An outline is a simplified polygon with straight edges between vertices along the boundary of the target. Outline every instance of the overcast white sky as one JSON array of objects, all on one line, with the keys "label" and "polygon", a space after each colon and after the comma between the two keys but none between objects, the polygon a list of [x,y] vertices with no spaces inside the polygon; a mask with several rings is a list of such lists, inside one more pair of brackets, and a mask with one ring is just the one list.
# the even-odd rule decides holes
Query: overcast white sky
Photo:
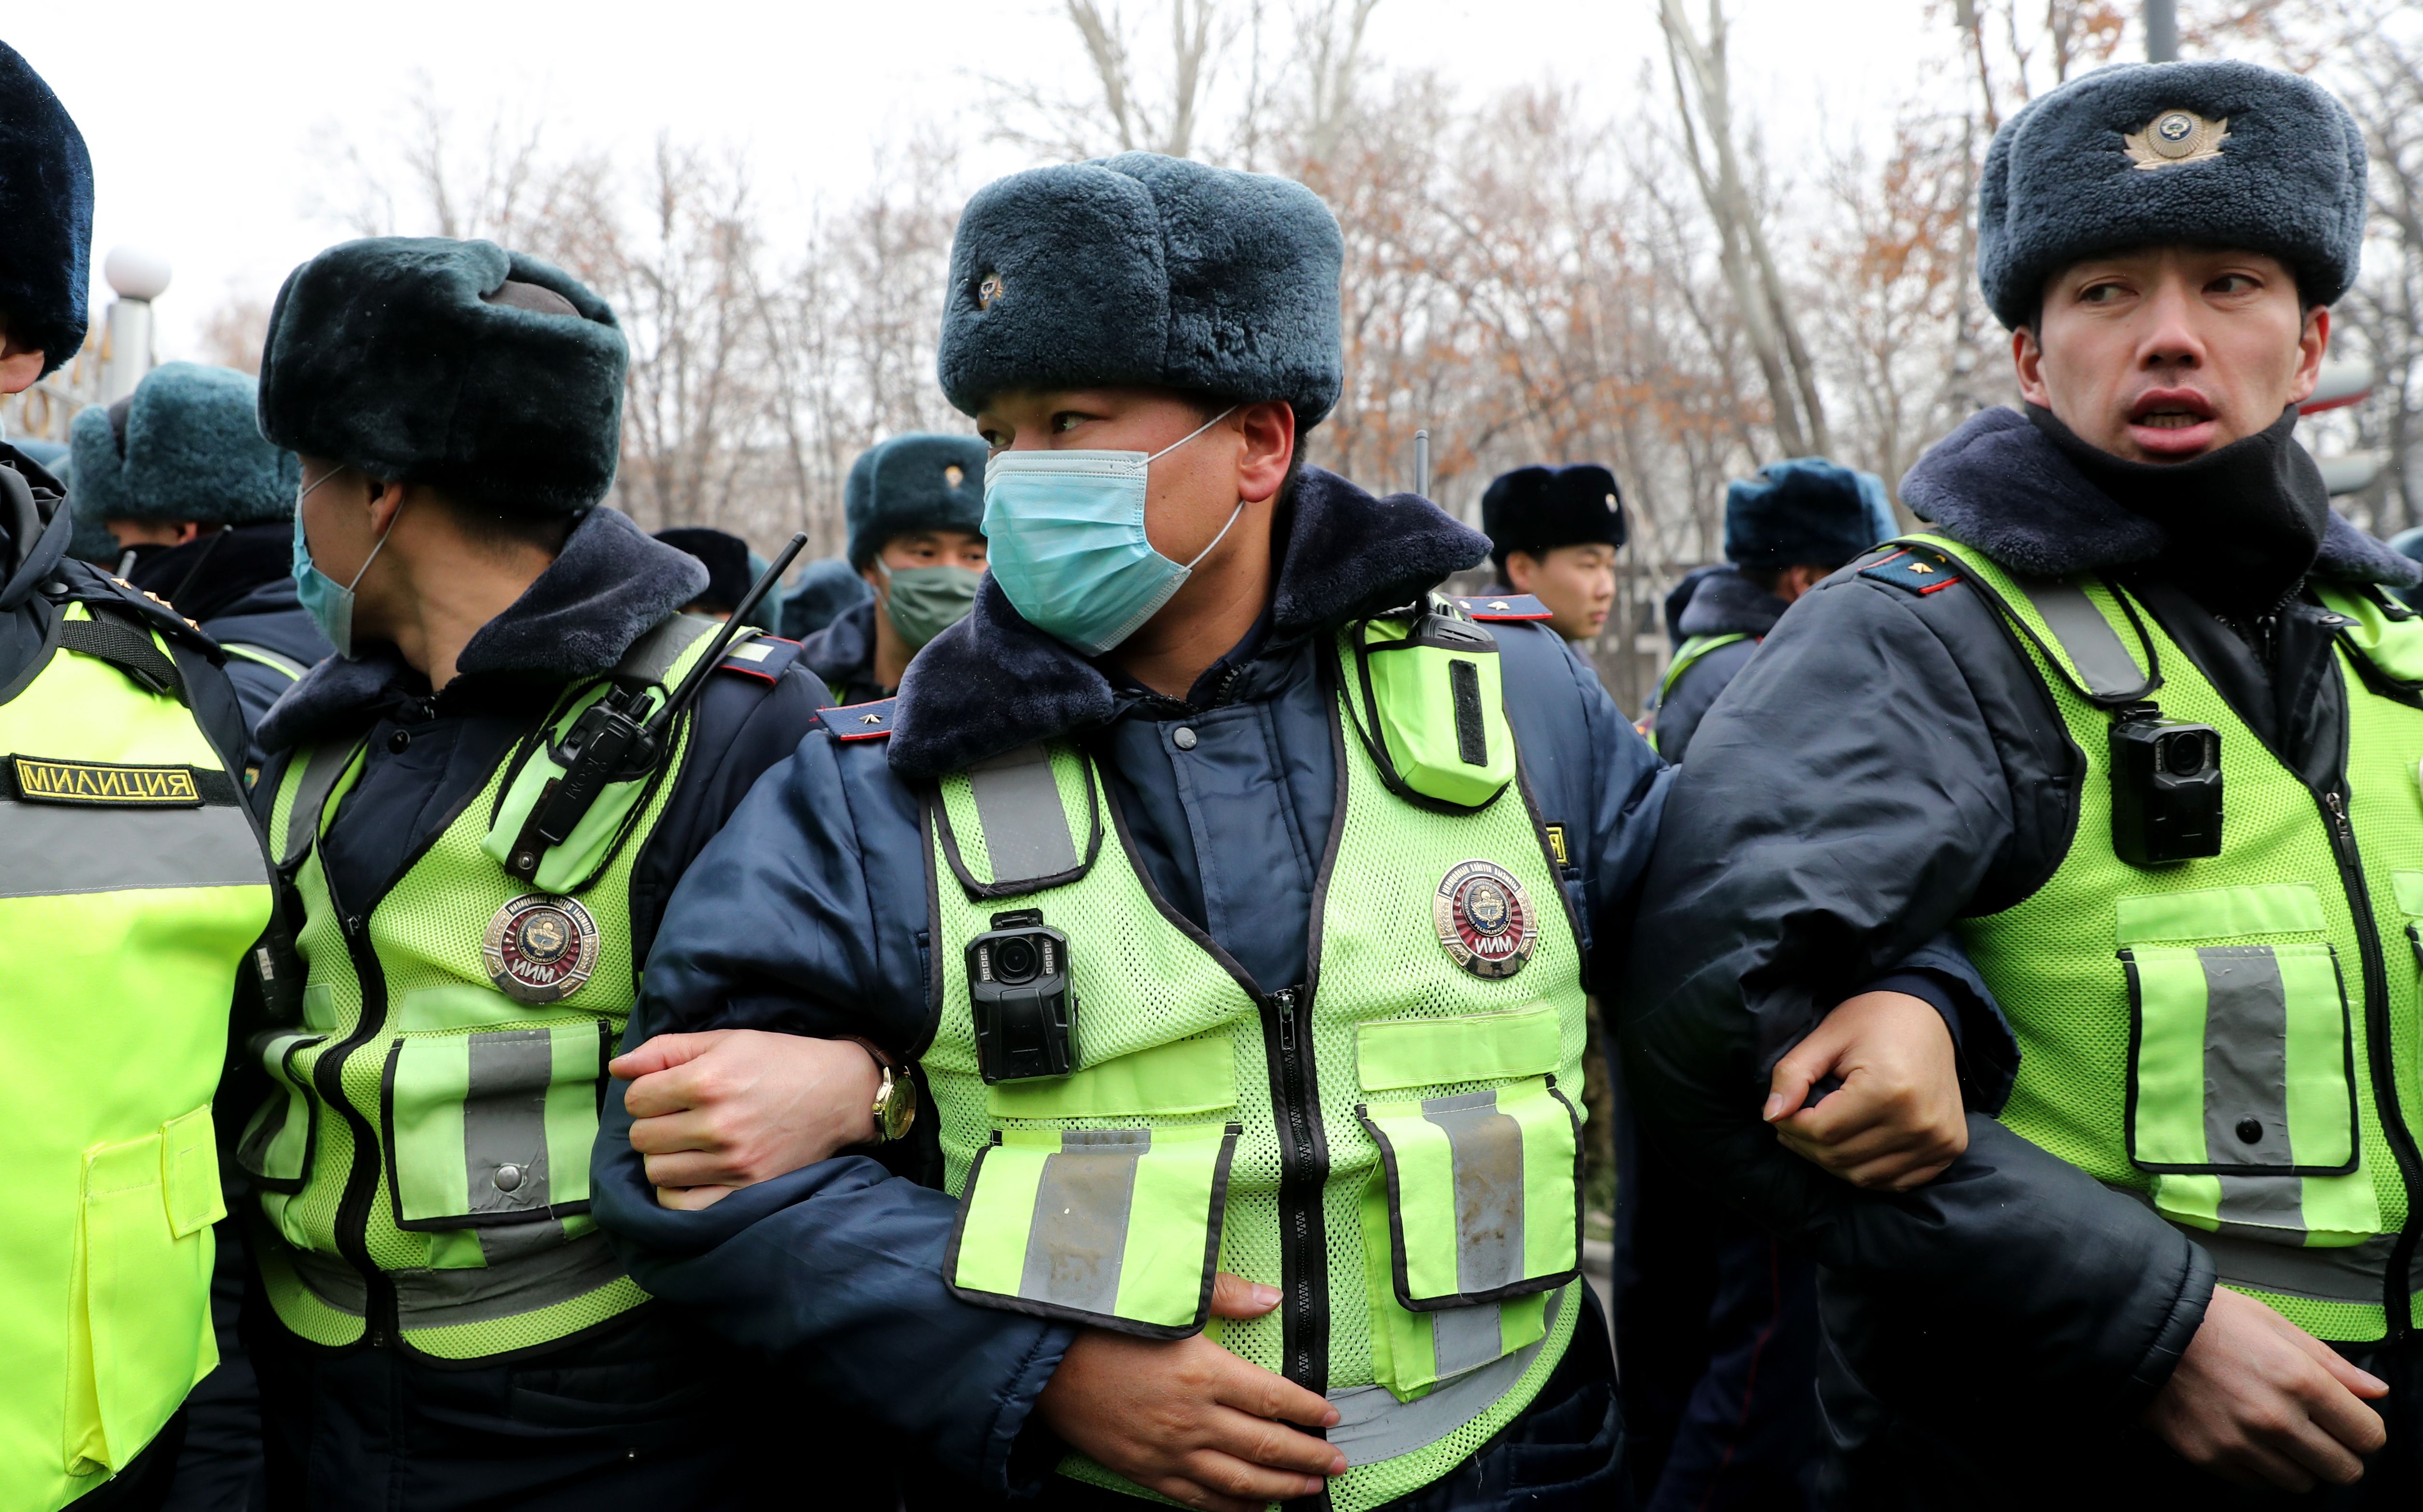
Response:
[{"label": "overcast white sky", "polygon": [[[516,93],[541,105],[553,146],[638,147],[666,128],[686,141],[744,147],[770,199],[847,195],[864,182],[874,143],[903,136],[922,120],[974,111],[980,73],[1080,82],[1083,65],[1068,28],[1046,0],[889,0],[775,4],[708,0],[522,0],[513,7],[435,0],[388,7],[337,0],[58,0],[11,8],[4,35],[52,84],[86,133],[96,168],[95,314],[108,299],[101,260],[109,246],[135,242],[169,258],[176,278],[159,307],[163,356],[189,352],[201,319],[235,287],[269,293],[289,268],[345,231],[310,212],[319,129],[333,121],[364,135],[392,118],[419,69],[467,116]],[[1775,160],[1790,165],[1796,141],[1888,118],[1927,43],[1924,0],[1735,0],[1737,88],[1764,113]],[[1621,111],[1656,41],[1653,0],[1384,0],[1373,20],[1374,52],[1388,63],[1438,66],[1467,81],[1471,94],[1548,78],[1582,84],[1597,109]],[[1158,16],[1163,0],[1125,0],[1132,13]]]}]

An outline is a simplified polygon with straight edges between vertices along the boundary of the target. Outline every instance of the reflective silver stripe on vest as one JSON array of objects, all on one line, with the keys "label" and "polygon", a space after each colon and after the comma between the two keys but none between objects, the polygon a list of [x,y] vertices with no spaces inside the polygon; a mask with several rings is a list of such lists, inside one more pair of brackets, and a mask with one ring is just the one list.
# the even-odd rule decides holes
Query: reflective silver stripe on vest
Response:
[{"label": "reflective silver stripe on vest", "polygon": [[2091,696],[2103,701],[2139,699],[2152,690],[2153,683],[2147,672],[2138,667],[2108,620],[2082,589],[2067,583],[2036,579],[2019,579],[2020,585],[2054,636]]},{"label": "reflective silver stripe on vest", "polygon": [[[2281,1223],[2268,1227],[2269,1238],[2246,1236],[2228,1228],[2228,1220],[2265,1212],[2286,1218],[2288,1229],[2302,1226],[2301,1178],[2221,1176],[2225,1227],[2218,1233],[2174,1222],[2173,1226],[2209,1254],[2220,1280],[2240,1287],[2314,1300],[2377,1306],[2384,1301],[2385,1275],[2399,1236],[2376,1236],[2352,1246],[2313,1247],[2280,1243]],[[2423,1253],[2417,1253],[2410,1278],[2410,1291],[2423,1290]],[[2108,1184],[2107,1189],[2152,1208],[2149,1194]],[[2256,1188],[2270,1188],[2285,1194],[2285,1201],[2253,1192]]]},{"label": "reflective silver stripe on vest", "polygon": [[221,642],[221,649],[231,655],[267,667],[281,673],[290,681],[298,681],[310,669],[307,666],[270,649],[247,643],[234,642]]},{"label": "reflective silver stripe on vest", "polygon": [[467,1037],[468,1088],[462,1107],[464,1151],[469,1212],[474,1215],[513,1214],[546,1209],[551,1203],[545,1102],[553,1075],[553,1040],[546,1030],[477,1032]]},{"label": "reflective silver stripe on vest", "polygon": [[[394,1285],[400,1326],[411,1331],[494,1321],[531,1313],[587,1295],[627,1274],[604,1234],[594,1232],[533,1256],[472,1268],[396,1270],[384,1273]],[[296,1275],[319,1300],[340,1313],[357,1317],[365,1315],[368,1290],[360,1273],[345,1261],[284,1245],[283,1252]],[[559,1224],[532,1225],[559,1233]]]},{"label": "reflective silver stripe on vest", "polygon": [[[2204,1055],[2206,1158],[2211,1163],[2266,1167],[2293,1166],[2287,1103],[2287,1002],[2277,958],[2268,947],[2210,947],[2197,949],[2207,992]],[[2298,1189],[2292,1179],[2287,1203],[2289,1227],[2301,1227]],[[2260,1126],[2257,1140],[2246,1142],[2241,1126],[2251,1118]],[[2233,1178],[2224,1177],[2224,1219],[2230,1219],[2229,1196]]]},{"label": "reflective silver stripe on vest", "polygon": [[283,870],[296,867],[316,838],[325,801],[363,743],[351,744],[332,743],[314,748],[308,760],[288,813],[284,850],[277,862]]},{"label": "reflective silver stripe on vest", "polygon": [[[1544,1308],[1547,1332],[1541,1340],[1479,1369],[1440,1382],[1429,1394],[1402,1403],[1387,1389],[1377,1384],[1327,1393],[1327,1399],[1340,1413],[1340,1422],[1325,1432],[1326,1441],[1342,1451],[1350,1467],[1375,1463],[1417,1451],[1461,1429],[1513,1387],[1554,1337],[1559,1315],[1570,1287],[1550,1293]],[[1470,1310],[1488,1314],[1495,1323],[1497,1307]]]},{"label": "reflective silver stripe on vest", "polygon": [[973,765],[967,774],[995,885],[1006,886],[1063,874],[1076,869],[1079,862],[1047,750],[1042,745],[1030,745]]},{"label": "reflective silver stripe on vest", "polygon": [[[1490,1089],[1422,1101],[1424,1119],[1441,1129],[1449,1142],[1453,1173],[1458,1290],[1465,1296],[1494,1290],[1524,1279],[1524,1150],[1521,1125],[1497,1110],[1497,1091]],[[1443,1372],[1451,1368],[1443,1358],[1437,1362]]]},{"label": "reflective silver stripe on vest", "polygon": [[260,844],[245,811],[237,807],[156,808],[33,804],[0,799],[0,898],[25,898],[141,890],[267,885],[268,877]]},{"label": "reflective silver stripe on vest", "polygon": [[1150,1145],[1149,1129],[1070,1130],[1063,1131],[1062,1150],[1046,1157],[1038,1184],[1020,1286],[1021,1297],[1101,1315],[1115,1315],[1138,1161]]}]

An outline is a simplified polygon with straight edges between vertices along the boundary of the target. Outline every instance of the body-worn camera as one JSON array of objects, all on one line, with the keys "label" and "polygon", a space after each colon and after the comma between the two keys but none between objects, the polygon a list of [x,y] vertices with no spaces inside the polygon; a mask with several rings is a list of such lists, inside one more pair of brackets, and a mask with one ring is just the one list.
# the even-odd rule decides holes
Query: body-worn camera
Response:
[{"label": "body-worn camera", "polygon": [[2165,719],[2157,705],[2136,704],[2119,711],[2110,733],[2114,844],[2122,859],[2136,866],[2157,866],[2220,855],[2222,847],[2223,783],[2218,732],[2207,725]]},{"label": "body-worn camera", "polygon": [[991,916],[992,929],[970,941],[965,953],[981,1075],[986,1082],[1069,1075],[1078,1063],[1076,1023],[1078,1001],[1070,987],[1067,937],[1043,923],[1039,909],[1001,912]]}]

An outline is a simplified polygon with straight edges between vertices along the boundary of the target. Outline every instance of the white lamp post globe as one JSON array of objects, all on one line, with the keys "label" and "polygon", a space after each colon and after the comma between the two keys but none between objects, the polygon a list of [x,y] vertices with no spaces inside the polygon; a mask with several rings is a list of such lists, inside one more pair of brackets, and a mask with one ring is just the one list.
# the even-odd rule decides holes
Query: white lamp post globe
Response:
[{"label": "white lamp post globe", "polygon": [[152,301],[165,291],[170,282],[171,267],[165,258],[138,246],[121,244],[108,252],[103,268],[104,277],[113,291],[122,299]]}]

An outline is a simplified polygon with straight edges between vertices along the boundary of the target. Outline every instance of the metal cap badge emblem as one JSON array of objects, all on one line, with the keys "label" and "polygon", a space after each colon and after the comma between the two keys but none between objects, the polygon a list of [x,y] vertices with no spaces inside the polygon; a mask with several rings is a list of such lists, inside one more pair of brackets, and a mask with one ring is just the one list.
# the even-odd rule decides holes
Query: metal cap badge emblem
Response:
[{"label": "metal cap badge emblem", "polygon": [[2137,133],[2124,133],[2124,148],[2139,170],[2162,168],[2176,164],[2206,160],[2219,156],[2221,145],[2229,139],[2226,118],[2210,121],[2192,111],[2176,109],[2161,113]]},{"label": "metal cap badge emblem", "polygon": [[1503,979],[1517,973],[1528,960],[1537,936],[1537,918],[1526,888],[1510,873],[1492,862],[1479,858],[1462,861],[1449,870],[1439,885],[1433,899],[1433,916],[1440,942],[1453,961],[1465,971],[1484,979]]},{"label": "metal cap badge emblem", "polygon": [[559,895],[531,892],[507,902],[492,916],[483,943],[484,963],[494,984],[511,998],[528,1004],[558,1001],[578,990],[592,976],[599,954],[599,930],[593,916],[578,900]]}]

